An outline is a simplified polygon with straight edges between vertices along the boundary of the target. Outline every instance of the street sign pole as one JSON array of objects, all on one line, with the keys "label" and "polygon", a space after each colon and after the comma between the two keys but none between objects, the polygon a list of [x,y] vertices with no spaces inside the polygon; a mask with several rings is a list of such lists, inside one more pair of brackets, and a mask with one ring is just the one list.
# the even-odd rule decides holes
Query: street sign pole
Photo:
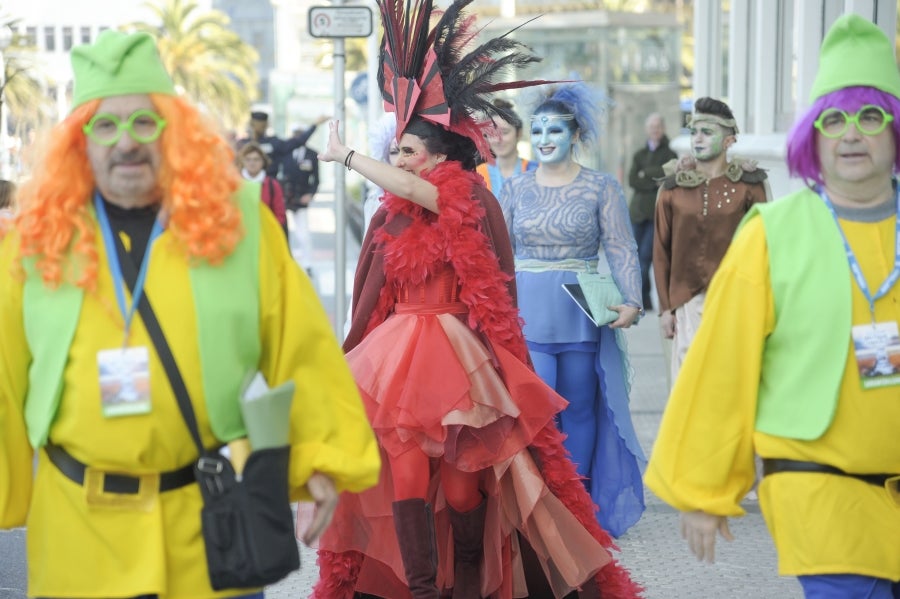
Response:
[{"label": "street sign pole", "polygon": [[[345,37],[368,37],[372,32],[372,12],[367,6],[343,6],[343,0],[334,0],[331,7],[311,7],[309,11],[309,32],[314,37],[334,38],[334,116],[343,127],[342,139],[346,140],[345,105],[345,86],[344,82],[346,66]],[[334,327],[338,339],[343,339],[343,323],[347,312],[346,291],[347,258],[346,253],[347,230],[346,201],[346,172],[342,162],[335,162],[335,189],[334,193],[335,211],[335,294]]]},{"label": "street sign pole", "polygon": [[[335,216],[336,228],[335,241],[336,245],[335,256],[335,315],[334,320],[337,339],[343,339],[343,323],[346,316],[346,271],[347,267],[346,248],[346,172],[344,166],[341,162],[335,162]],[[344,77],[346,60],[345,53],[345,38],[335,38],[334,43],[334,79],[335,117],[343,128],[342,139],[346,140],[346,125]],[[344,0],[334,0],[336,4]]]}]

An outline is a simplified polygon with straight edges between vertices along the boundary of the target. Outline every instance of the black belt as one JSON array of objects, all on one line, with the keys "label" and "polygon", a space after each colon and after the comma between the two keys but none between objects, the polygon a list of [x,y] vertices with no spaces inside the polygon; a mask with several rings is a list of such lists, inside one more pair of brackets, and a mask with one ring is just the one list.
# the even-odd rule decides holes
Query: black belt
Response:
[{"label": "black belt", "polygon": [[812,462],[784,459],[763,458],[763,472],[764,476],[781,472],[801,472],[824,473],[837,475],[854,478],[878,487],[884,487],[887,480],[899,476],[898,474],[859,474],[849,473],[835,467],[829,465]]},{"label": "black belt", "polygon": [[[51,462],[69,479],[78,484],[83,485],[87,466],[72,456],[60,446],[47,444],[45,449]],[[108,493],[127,494],[138,494],[140,487],[141,477],[115,473],[105,473],[103,477],[103,491]],[[179,469],[160,473],[158,491],[162,492],[177,489],[195,482],[194,464],[190,464]]]}]

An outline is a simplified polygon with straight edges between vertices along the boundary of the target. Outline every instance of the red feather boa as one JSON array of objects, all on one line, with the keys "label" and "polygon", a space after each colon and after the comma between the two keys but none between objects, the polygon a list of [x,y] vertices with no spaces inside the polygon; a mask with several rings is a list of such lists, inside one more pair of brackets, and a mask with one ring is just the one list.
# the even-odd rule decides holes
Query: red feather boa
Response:
[{"label": "red feather boa", "polygon": [[[387,193],[383,206],[388,211],[387,222],[401,214],[411,217],[413,223],[394,236],[384,228],[375,233],[375,240],[383,250],[385,283],[380,292],[376,307],[368,322],[366,334],[384,321],[392,311],[398,287],[405,284],[420,284],[442,264],[451,263],[460,281],[460,298],[469,308],[468,325],[484,334],[491,343],[499,344],[528,364],[528,353],[517,309],[506,285],[512,277],[502,270],[490,239],[481,226],[486,211],[473,194],[476,185],[483,185],[476,174],[462,169],[457,162],[444,162],[424,177],[438,188],[439,214],[434,214],[407,200]],[[619,550],[597,521],[594,505],[562,444],[563,435],[551,423],[539,433],[529,448],[549,488],[597,540],[608,550]],[[314,588],[312,597],[319,599],[351,599],[363,555],[353,552],[342,554],[321,550],[319,554],[320,580]],[[633,599],[641,596],[642,589],[619,563],[614,560],[597,573],[595,578],[604,599]]]},{"label": "red feather boa", "polygon": [[419,285],[442,265],[449,262],[453,266],[461,285],[459,298],[469,309],[468,326],[485,334],[494,343],[498,343],[525,363],[528,353],[518,313],[506,286],[511,277],[502,271],[490,240],[482,230],[480,224],[485,215],[485,208],[473,198],[474,186],[482,184],[479,175],[462,169],[458,162],[453,161],[440,164],[424,177],[437,187],[439,214],[435,214],[418,205],[389,193],[384,196],[383,205],[388,212],[387,222],[399,213],[411,217],[413,222],[394,237],[384,228],[375,233],[375,241],[383,247],[386,284],[382,289],[376,308],[369,320],[367,333],[384,320],[392,310],[397,289],[404,285]]}]

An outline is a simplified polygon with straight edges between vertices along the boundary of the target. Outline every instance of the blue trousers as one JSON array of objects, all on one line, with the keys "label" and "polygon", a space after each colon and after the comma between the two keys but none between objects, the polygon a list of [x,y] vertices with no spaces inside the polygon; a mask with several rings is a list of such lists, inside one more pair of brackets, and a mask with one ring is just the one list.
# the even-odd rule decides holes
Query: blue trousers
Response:
[{"label": "blue trousers", "polygon": [[866,576],[849,574],[839,575],[811,575],[798,577],[806,599],[900,599],[900,583],[884,579]]},{"label": "blue trousers", "polygon": [[596,398],[598,382],[594,364],[597,353],[591,352],[571,351],[553,355],[532,350],[530,353],[536,373],[570,403],[558,416],[559,429],[567,435],[563,442],[565,448],[569,452],[579,474],[587,478],[590,476],[596,444],[597,432]]}]

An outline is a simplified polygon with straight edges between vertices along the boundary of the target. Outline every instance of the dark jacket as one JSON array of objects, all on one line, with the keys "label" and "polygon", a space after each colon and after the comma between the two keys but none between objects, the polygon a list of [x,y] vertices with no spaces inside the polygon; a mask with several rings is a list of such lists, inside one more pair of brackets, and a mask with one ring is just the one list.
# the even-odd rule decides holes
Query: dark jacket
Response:
[{"label": "dark jacket", "polygon": [[656,197],[659,186],[657,180],[665,176],[662,166],[667,162],[678,157],[669,147],[669,139],[664,135],[656,149],[651,151],[646,144],[634,154],[629,175],[629,184],[634,191],[629,207],[631,222],[639,223],[654,219]]},{"label": "dark jacket", "polygon": [[282,184],[284,188],[287,208],[293,210],[306,207],[300,203],[300,197],[307,194],[314,195],[317,191],[319,184],[319,164],[316,150],[307,146],[302,146],[284,156],[280,171]]},{"label": "dark jacket", "polygon": [[297,148],[306,144],[316,129],[316,124],[312,126],[298,135],[285,139],[280,138],[276,136],[264,136],[256,138],[252,136],[248,138],[242,139],[237,142],[237,149],[239,149],[248,142],[253,141],[259,144],[270,160],[269,166],[266,169],[267,176],[278,177],[279,168],[287,155],[289,158],[292,153]]}]

